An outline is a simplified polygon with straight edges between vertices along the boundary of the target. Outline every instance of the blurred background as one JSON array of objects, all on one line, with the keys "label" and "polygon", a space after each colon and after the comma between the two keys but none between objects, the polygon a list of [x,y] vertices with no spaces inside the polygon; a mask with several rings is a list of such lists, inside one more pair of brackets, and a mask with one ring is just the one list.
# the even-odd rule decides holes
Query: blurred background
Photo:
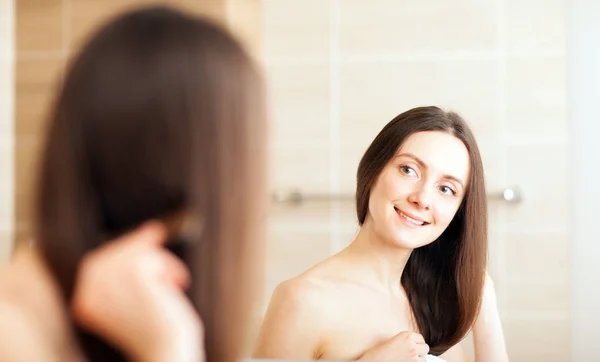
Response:
[{"label": "blurred background", "polygon": [[[272,123],[270,180],[272,192],[282,199],[274,203],[269,221],[269,243],[264,306],[276,284],[299,273],[347,245],[357,230],[354,206],[355,175],[360,157],[380,129],[396,115],[418,105],[435,105],[460,112],[473,127],[483,155],[490,201],[490,272],[495,281],[511,362],[571,360],[571,218],[566,27],[566,3],[556,0],[173,0],[168,3],[205,15],[225,24],[243,40],[266,71],[271,97]],[[48,105],[68,59],[91,29],[116,12],[150,1],[134,0],[0,0],[0,45],[4,54],[0,68],[0,197],[8,202],[0,203],[0,259],[7,260],[14,243],[27,242],[31,235],[31,188]],[[303,203],[285,202],[291,192],[299,192],[307,198]],[[511,190],[523,196],[510,201]]]}]

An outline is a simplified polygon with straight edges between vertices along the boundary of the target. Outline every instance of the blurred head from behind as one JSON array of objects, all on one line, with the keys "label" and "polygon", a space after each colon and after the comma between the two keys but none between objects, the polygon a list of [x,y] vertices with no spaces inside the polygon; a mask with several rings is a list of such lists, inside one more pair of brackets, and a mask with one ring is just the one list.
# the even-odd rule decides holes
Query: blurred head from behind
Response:
[{"label": "blurred head from behind", "polygon": [[[239,42],[220,26],[172,8],[156,6],[131,10],[112,19],[95,32],[71,62],[59,90],[52,110],[37,188],[36,209],[36,237],[45,258],[61,287],[67,301],[71,298],[78,265],[84,253],[148,220],[180,214],[202,225],[202,233],[191,236],[180,255],[191,270],[192,282],[189,295],[204,322],[207,361],[232,361],[238,358],[246,333],[247,320],[254,298],[262,248],[262,211],[267,200],[265,191],[266,127],[263,87],[260,72]],[[81,332],[83,348],[92,361],[121,360],[122,356],[101,341]]]}]

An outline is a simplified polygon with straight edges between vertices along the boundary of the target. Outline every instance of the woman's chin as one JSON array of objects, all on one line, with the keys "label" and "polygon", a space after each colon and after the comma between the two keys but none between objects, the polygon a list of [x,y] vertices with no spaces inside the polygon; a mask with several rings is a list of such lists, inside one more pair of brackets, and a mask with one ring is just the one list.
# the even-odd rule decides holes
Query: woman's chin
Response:
[{"label": "woman's chin", "polygon": [[391,242],[394,246],[400,249],[404,249],[411,250],[427,245],[431,243],[431,241],[425,240],[422,238],[415,237],[414,235],[409,236],[404,233],[397,233],[394,237]]}]

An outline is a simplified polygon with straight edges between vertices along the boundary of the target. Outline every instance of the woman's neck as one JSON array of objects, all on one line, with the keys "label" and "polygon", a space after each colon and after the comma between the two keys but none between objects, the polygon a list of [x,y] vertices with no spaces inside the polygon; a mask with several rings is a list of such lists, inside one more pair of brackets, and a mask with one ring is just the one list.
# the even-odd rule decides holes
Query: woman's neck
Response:
[{"label": "woman's neck", "polygon": [[404,295],[400,282],[405,267],[412,252],[412,249],[405,249],[381,239],[373,229],[369,223],[364,223],[353,242],[340,253],[340,256],[350,261],[352,265],[352,277],[371,286],[385,291],[397,296]]}]

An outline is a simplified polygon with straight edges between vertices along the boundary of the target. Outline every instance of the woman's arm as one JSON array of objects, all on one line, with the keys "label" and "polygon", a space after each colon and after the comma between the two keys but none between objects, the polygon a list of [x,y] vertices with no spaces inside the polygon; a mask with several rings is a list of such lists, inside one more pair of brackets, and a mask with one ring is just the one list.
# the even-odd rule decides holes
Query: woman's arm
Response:
[{"label": "woman's arm", "polygon": [[441,355],[438,357],[440,358],[447,362],[469,362],[468,358],[460,342],[449,349]]},{"label": "woman's arm", "polygon": [[278,285],[274,292],[260,330],[252,358],[272,358],[305,360],[316,359],[320,353],[319,349],[322,321],[319,305],[322,301],[316,288],[305,281],[295,280],[290,280]]},{"label": "woman's arm", "polygon": [[507,353],[501,321],[498,310],[494,285],[490,276],[486,273],[486,278],[481,309],[473,328],[473,337],[475,356],[475,362],[509,362]]}]

